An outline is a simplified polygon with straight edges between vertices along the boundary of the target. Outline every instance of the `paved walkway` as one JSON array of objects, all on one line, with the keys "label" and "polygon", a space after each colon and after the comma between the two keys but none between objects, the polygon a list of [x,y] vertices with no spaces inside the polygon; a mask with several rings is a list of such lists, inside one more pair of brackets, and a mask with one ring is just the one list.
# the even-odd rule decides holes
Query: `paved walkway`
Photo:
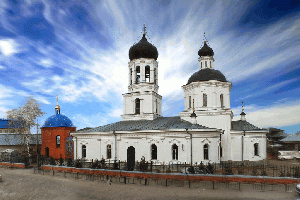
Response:
[{"label": "paved walkway", "polygon": [[269,191],[263,192],[250,189],[248,190],[244,188],[243,191],[223,189],[219,189],[213,190],[200,188],[174,187],[152,186],[147,186],[136,184],[119,184],[113,183],[109,184],[105,182],[82,180],[75,180],[72,178],[64,178],[60,176],[53,176],[37,174],[33,174],[33,169],[9,169],[4,167],[0,167],[0,173],[2,176],[3,180],[0,184],[0,199],[50,199],[132,199],[300,199],[300,197],[292,187],[291,192],[277,191]]}]

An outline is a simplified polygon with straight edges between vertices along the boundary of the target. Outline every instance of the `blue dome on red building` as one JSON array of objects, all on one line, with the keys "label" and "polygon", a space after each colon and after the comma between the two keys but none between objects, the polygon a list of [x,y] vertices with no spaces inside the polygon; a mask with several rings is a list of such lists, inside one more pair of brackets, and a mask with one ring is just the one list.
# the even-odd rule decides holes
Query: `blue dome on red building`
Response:
[{"label": "blue dome on red building", "polygon": [[72,122],[67,116],[60,114],[60,107],[57,101],[57,105],[55,107],[55,115],[50,116],[45,122],[43,126],[44,127],[74,127]]},{"label": "blue dome on red building", "polygon": [[45,121],[45,122],[43,126],[44,127],[74,127],[72,122],[67,116],[60,114],[56,114],[51,116]]}]

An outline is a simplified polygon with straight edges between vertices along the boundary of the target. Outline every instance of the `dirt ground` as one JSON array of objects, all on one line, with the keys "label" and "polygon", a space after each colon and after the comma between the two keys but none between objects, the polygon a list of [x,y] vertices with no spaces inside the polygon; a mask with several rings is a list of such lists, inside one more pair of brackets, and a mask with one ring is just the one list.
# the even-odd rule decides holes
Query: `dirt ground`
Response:
[{"label": "dirt ground", "polygon": [[251,190],[249,185],[249,190],[244,187],[242,191],[225,189],[218,189],[214,190],[201,188],[175,187],[152,186],[148,186],[136,184],[130,184],[112,183],[84,180],[76,180],[72,178],[65,178],[58,176],[43,175],[39,174],[34,174],[33,169],[9,169],[5,167],[0,167],[0,173],[3,179],[0,183],[0,199],[61,199],[300,199],[300,196],[294,191],[294,185],[290,192],[284,192],[284,190],[276,191],[268,191],[264,192]]}]

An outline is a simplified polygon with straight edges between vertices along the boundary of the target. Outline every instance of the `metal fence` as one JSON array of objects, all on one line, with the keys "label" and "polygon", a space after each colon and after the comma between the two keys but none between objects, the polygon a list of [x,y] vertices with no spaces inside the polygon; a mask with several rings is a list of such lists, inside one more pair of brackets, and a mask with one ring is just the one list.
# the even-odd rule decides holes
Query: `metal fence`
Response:
[{"label": "metal fence", "polygon": [[123,176],[117,177],[118,176],[100,175],[95,175],[87,173],[75,173],[63,171],[47,170],[39,170],[35,168],[33,173],[44,175],[80,180],[96,182],[103,182],[109,184],[131,184],[151,186],[176,187],[196,188],[214,190],[222,190],[224,189],[240,191],[267,191],[288,192],[292,192],[295,188],[294,184],[279,184],[257,183],[252,183],[230,182],[224,182],[202,181],[196,181],[176,180],[162,179],[152,178],[144,179],[146,178],[127,177]]},{"label": "metal fence", "polygon": [[[137,161],[134,166],[133,171],[151,172],[162,173],[173,173],[196,174],[208,174],[231,175],[246,175],[257,176],[280,177],[287,177],[300,178],[300,165],[279,165],[269,164],[266,162],[232,162],[210,163],[205,164],[201,163],[194,163],[192,166],[188,163],[182,163],[178,162],[174,163],[171,162],[167,163],[157,163],[142,161],[139,162]],[[50,165],[67,166],[79,168],[107,169],[110,170],[128,170],[127,163],[119,161],[115,161],[95,160],[89,161],[77,159],[78,160],[67,160],[59,159],[61,160],[56,160],[49,158],[45,158],[41,157],[39,160],[39,166],[44,165]]]},{"label": "metal fence", "polygon": [[30,165],[31,160],[30,157],[22,155],[18,154],[20,153],[13,152],[11,153],[2,153],[0,157],[0,162],[18,163],[24,163],[25,165],[25,167],[29,167]]}]

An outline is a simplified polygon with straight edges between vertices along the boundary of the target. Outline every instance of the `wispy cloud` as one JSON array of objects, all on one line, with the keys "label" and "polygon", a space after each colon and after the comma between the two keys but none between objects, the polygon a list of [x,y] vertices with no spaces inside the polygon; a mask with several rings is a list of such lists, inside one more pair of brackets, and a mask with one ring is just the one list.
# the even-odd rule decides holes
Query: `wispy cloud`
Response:
[{"label": "wispy cloud", "polygon": [[[268,94],[272,97],[277,90],[284,90],[290,86],[297,87],[297,78],[286,79],[276,76],[288,74],[298,67],[300,53],[298,49],[300,42],[298,35],[300,26],[299,12],[260,27],[246,28],[239,25],[240,21],[255,4],[250,1],[235,2],[219,1],[190,1],[183,3],[172,1],[155,2],[151,1],[127,2],[116,1],[92,2],[70,1],[66,2],[42,0],[37,7],[36,1],[28,1],[12,5],[8,2],[0,2],[0,24],[4,35],[0,39],[0,75],[4,76],[3,88],[10,91],[0,93],[4,100],[22,98],[27,95],[36,96],[46,106],[54,96],[59,95],[61,101],[66,102],[71,105],[87,104],[91,102],[99,104],[98,112],[103,114],[106,118],[94,115],[104,122],[110,121],[122,113],[123,98],[122,94],[128,92],[128,53],[130,46],[141,38],[142,24],[146,23],[148,40],[157,47],[159,54],[158,58],[159,66],[158,72],[159,94],[163,96],[163,115],[178,115],[176,108],[182,106],[183,98],[183,92],[181,86],[187,83],[189,77],[199,69],[197,52],[203,44],[203,33],[205,32],[209,44],[215,52],[215,69],[220,70],[233,85],[237,83],[243,85],[246,80],[252,79],[257,80],[254,84],[247,86],[250,92],[243,99],[254,97],[264,94]],[[87,115],[81,115],[86,120],[80,122],[78,113],[85,112],[86,105],[74,110],[69,114],[77,115],[79,126],[98,126],[97,122]],[[247,117],[251,117],[250,113],[258,109],[263,117],[263,112],[267,112],[266,108],[254,105],[247,112]],[[102,105],[110,103],[113,109],[104,111],[100,109]],[[260,84],[261,79],[274,84],[263,88]],[[11,105],[3,104],[3,108],[11,108]],[[258,115],[254,115],[259,119],[265,119]],[[279,101],[275,98],[273,102]],[[273,106],[273,110],[278,108]]]}]

